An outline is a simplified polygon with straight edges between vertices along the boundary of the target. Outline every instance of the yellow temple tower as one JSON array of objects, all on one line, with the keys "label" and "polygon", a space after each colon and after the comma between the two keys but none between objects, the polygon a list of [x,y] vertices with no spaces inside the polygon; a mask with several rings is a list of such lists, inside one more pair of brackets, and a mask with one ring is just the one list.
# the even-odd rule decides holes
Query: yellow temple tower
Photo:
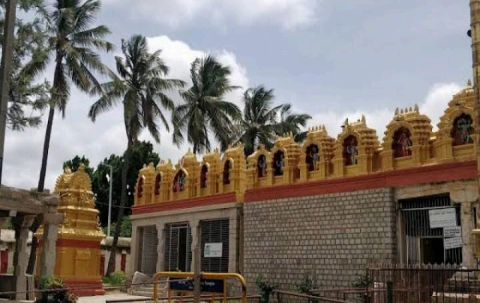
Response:
[{"label": "yellow temple tower", "polygon": [[[56,262],[54,271],[54,275],[63,279],[66,286],[80,288],[73,293],[80,296],[104,294],[101,278],[100,269],[100,242],[105,236],[99,225],[98,216],[99,211],[94,208],[94,200],[90,178],[85,171],[85,166],[82,164],[77,171],[72,173],[68,167],[65,171],[56,181],[55,191],[60,197],[60,202],[58,211],[64,215],[64,221],[60,226],[58,232],[58,239],[56,245]],[[40,228],[37,234],[41,240],[44,229]],[[38,255],[41,254],[42,244],[40,241]]]}]

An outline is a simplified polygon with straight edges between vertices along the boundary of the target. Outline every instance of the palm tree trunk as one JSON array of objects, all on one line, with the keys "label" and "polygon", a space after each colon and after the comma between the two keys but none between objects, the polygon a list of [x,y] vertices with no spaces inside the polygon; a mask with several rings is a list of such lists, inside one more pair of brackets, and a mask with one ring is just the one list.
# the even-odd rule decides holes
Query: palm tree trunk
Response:
[{"label": "palm tree trunk", "polygon": [[59,98],[59,94],[65,93],[59,90],[59,80],[62,68],[62,64],[63,58],[61,54],[57,51],[56,63],[54,76],[53,87],[53,92],[51,98],[49,113],[47,124],[45,137],[43,151],[42,162],[37,190],[39,192],[43,192],[44,188],[48,157],[52,129],[54,116],[55,112],[55,101]]},{"label": "palm tree trunk", "polygon": [[115,226],[113,242],[111,248],[110,255],[107,268],[106,276],[108,276],[114,271],[116,256],[118,241],[121,229],[121,223],[123,219],[127,200],[127,178],[128,172],[131,155],[132,141],[130,137],[128,140],[127,149],[125,153],[124,158],[122,169],[122,185],[120,205],[118,212],[117,218],[117,222]]},{"label": "palm tree trunk", "polygon": [[55,110],[54,106],[50,105],[45,137],[43,151],[42,161],[39,180],[37,188],[38,193],[39,192],[43,192],[44,188],[45,180],[47,165],[49,149],[52,129]]}]

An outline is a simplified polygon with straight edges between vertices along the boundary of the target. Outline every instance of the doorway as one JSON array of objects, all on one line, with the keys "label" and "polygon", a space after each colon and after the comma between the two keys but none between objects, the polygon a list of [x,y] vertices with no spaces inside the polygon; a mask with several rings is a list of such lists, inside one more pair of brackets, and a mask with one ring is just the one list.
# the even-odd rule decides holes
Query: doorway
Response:
[{"label": "doorway", "polygon": [[165,271],[179,271],[186,272],[190,270],[190,265],[192,257],[191,246],[192,239],[191,236],[191,230],[188,224],[167,224],[165,239],[166,239],[165,252]]},{"label": "doorway", "polygon": [[422,238],[420,241],[420,248],[422,256],[422,264],[440,264],[444,263],[444,245],[443,238]]}]

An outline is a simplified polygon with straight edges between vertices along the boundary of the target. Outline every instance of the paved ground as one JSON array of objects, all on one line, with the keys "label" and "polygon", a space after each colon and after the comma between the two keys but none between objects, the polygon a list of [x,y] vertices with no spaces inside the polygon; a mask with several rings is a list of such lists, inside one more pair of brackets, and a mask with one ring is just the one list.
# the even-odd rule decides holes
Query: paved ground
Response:
[{"label": "paved ground", "polygon": [[[137,299],[144,298],[146,297],[135,296],[129,295],[125,293],[119,292],[110,292],[105,295],[101,296],[80,297],[79,297],[77,302],[80,303],[106,303],[107,300],[118,300],[133,299]],[[141,303],[142,301],[137,302]]]}]

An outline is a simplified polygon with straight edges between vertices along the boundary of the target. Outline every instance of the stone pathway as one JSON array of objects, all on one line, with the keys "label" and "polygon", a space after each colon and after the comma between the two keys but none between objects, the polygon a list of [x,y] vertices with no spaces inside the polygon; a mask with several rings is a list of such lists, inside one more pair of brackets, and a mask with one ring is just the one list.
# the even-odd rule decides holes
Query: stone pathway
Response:
[{"label": "stone pathway", "polygon": [[[133,299],[137,299],[144,298],[146,299],[145,303],[151,301],[147,298],[139,296],[135,296],[129,295],[125,293],[119,292],[114,292],[116,293],[109,292],[108,294],[101,296],[79,297],[77,302],[80,303],[106,303],[106,301],[111,300],[118,300]],[[135,303],[140,303],[143,301],[135,301]]]}]

